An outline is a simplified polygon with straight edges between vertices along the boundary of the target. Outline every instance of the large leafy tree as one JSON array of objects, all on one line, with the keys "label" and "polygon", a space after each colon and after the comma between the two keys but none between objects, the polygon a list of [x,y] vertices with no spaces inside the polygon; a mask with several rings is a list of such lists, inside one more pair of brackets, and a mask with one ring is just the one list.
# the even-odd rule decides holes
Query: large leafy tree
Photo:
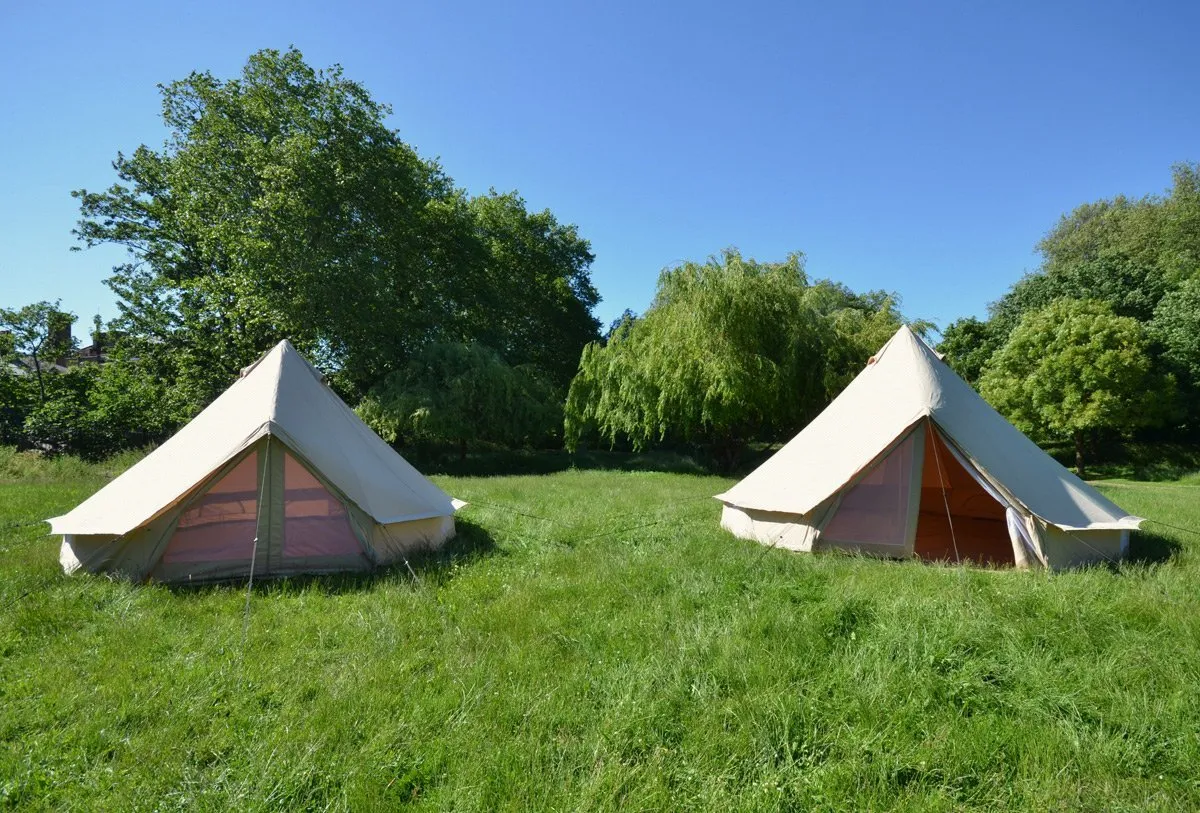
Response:
[{"label": "large leafy tree", "polygon": [[558,386],[566,388],[576,368],[583,347],[598,337],[599,323],[590,313],[600,298],[590,279],[589,268],[593,258],[588,241],[581,238],[575,225],[562,225],[549,210],[534,213],[527,211],[524,200],[515,193],[499,194],[494,191],[470,200],[468,208],[484,252],[484,262],[474,294],[478,297],[473,311],[475,320],[462,339],[480,342],[497,350],[510,365],[532,364]]},{"label": "large leafy tree", "polygon": [[1163,297],[1187,279],[1200,273],[1200,166],[1181,163],[1173,168],[1173,184],[1167,195],[1130,199],[1122,196],[1081,205],[1061,218],[1036,246],[1043,260],[1038,270],[1022,279],[989,309],[992,334],[1003,342],[1025,313],[1046,307],[1051,301],[1062,298],[1106,301],[1116,314],[1148,322]]},{"label": "large leafy tree", "polygon": [[1075,444],[1077,473],[1085,476],[1085,453],[1089,434],[1104,430],[1121,432],[1162,419],[1173,388],[1172,380],[1153,374],[1146,331],[1136,319],[1116,315],[1106,302],[1060,299],[1043,309],[1025,314],[1002,348],[992,356],[979,382],[981,394],[1019,428],[1043,439],[1069,439]]},{"label": "large leafy tree", "polygon": [[[582,347],[581,333],[596,329],[588,311],[597,299],[587,277],[591,255],[572,227],[561,227],[548,213],[529,215],[515,195],[473,205],[436,163],[423,159],[384,122],[390,110],[336,68],[313,70],[296,50],[254,53],[239,78],[223,81],[201,72],[162,87],[164,121],[171,134],[159,151],[143,146],[113,163],[120,182],[103,192],[78,190],[82,216],[76,232],[84,245],[117,244],[129,248],[131,261],[115,269],[109,284],[118,295],[122,328],[130,333],[131,356],[162,366],[196,409],[227,385],[239,368],[284,336],[334,372],[333,381],[345,394],[358,395],[431,341],[471,341],[484,325],[522,361],[534,354],[528,334],[537,334],[546,347]],[[521,306],[530,316],[521,339],[511,339],[494,317],[507,306]],[[519,265],[524,257],[536,258],[536,269]],[[533,358],[551,368],[561,360]],[[574,298],[562,294],[563,279]]]},{"label": "large leafy tree", "polygon": [[886,296],[861,298],[832,283],[809,284],[800,253],[778,263],[760,263],[729,250],[705,263],[689,262],[661,273],[653,305],[639,318],[627,317],[614,327],[606,344],[595,343],[586,347],[566,403],[566,442],[571,449],[593,433],[611,443],[625,438],[637,449],[665,440],[698,442],[710,446],[724,463],[731,464],[747,440],[778,438],[794,432],[825,405],[832,389],[842,386],[852,367],[854,373],[900,323]]},{"label": "large leafy tree", "polygon": [[113,162],[121,183],[103,192],[78,191],[83,216],[76,233],[85,244],[116,243],[130,248],[132,262],[117,268],[111,280],[127,329],[148,340],[140,354],[170,355],[179,366],[179,382],[204,404],[261,350],[283,337],[347,370],[351,380],[376,376],[388,349],[395,353],[417,338],[406,328],[443,300],[422,290],[439,275],[419,273],[432,240],[425,212],[449,185],[436,167],[423,161],[382,123],[387,109],[371,100],[362,87],[344,78],[338,68],[315,72],[294,52],[263,51],[251,57],[240,79],[221,81],[203,72],[163,86],[163,117],[171,136],[159,152],[143,146]]},{"label": "large leafy tree", "polygon": [[[822,403],[832,400],[863,368],[867,359],[888,341],[905,319],[897,309],[900,300],[896,294],[883,291],[856,293],[843,284],[819,279],[805,290],[804,303],[813,309],[822,331],[821,356],[818,362],[824,369]],[[928,321],[914,320],[908,323],[916,331],[923,334],[932,326]]]},{"label": "large leafy tree", "polygon": [[1153,340],[1148,349],[1152,367],[1160,373],[1171,369],[1178,377],[1185,397],[1194,401],[1200,368],[1190,360],[1195,353],[1189,331],[1193,330],[1195,301],[1191,280],[1200,276],[1200,165],[1180,164],[1173,168],[1173,184],[1166,194],[1134,199],[1121,196],[1082,205],[1062,217],[1037,245],[1042,260],[1038,270],[1023,277],[990,307],[988,320],[963,319],[951,324],[944,333],[941,348],[957,371],[975,385],[988,361],[1006,342],[1025,316],[1043,310],[1061,298],[1105,303],[1115,315],[1133,318],[1143,325]]}]

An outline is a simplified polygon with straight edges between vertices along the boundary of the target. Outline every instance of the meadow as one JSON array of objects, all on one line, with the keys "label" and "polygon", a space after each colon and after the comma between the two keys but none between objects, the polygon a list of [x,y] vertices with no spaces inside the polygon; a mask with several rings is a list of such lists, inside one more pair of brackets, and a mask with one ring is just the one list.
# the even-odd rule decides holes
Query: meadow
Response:
[{"label": "meadow", "polygon": [[[472,504],[459,514],[460,537],[443,554],[374,574],[176,589],[62,574],[44,519],[73,507],[133,458],[93,467],[68,458],[46,463],[0,449],[0,806],[36,810],[668,810],[952,810],[1012,808],[1044,810],[1194,810],[1200,808],[1200,537],[1157,525],[1134,537],[1132,561],[1062,573],[996,571],[835,555],[796,555],[732,538],[718,527],[719,506],[711,498],[731,481],[703,474],[597,468],[521,476],[435,476],[439,486]],[[1194,477],[1171,481],[1108,480],[1099,487],[1132,513],[1200,530],[1200,488]]]}]

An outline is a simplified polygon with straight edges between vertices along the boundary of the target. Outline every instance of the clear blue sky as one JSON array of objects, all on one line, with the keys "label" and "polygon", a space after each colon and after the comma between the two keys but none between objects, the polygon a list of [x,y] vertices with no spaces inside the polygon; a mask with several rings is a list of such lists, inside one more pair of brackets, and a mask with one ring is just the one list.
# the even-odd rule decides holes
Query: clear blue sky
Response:
[{"label": "clear blue sky", "polygon": [[643,311],[662,267],[732,247],[767,261],[802,249],[811,275],[901,293],[906,314],[946,322],[983,309],[1038,261],[1032,247],[1064,211],[1097,198],[1163,192],[1174,161],[1199,161],[1200,3],[905,3],[534,3],[118,2],[3,4],[0,20],[0,307],[57,298],[81,317],[77,332],[86,335],[92,314],[115,315],[113,297],[101,281],[123,254],[114,248],[70,253],[77,208],[69,190],[109,186],[115,154],[164,140],[156,85],[201,69],[232,78],[255,49],[296,45],[315,68],[341,62],[348,75],[395,109],[391,124],[426,157],[439,157],[450,176],[471,192],[518,189],[530,204],[577,224],[597,254],[592,276],[604,299],[596,314],[606,323],[627,307]]}]

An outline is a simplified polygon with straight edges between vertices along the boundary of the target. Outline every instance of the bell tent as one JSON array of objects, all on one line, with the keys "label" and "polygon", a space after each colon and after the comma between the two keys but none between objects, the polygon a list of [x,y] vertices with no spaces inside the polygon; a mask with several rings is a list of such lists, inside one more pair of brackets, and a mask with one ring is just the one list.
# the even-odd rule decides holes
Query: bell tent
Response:
[{"label": "bell tent", "polygon": [[722,495],[722,526],[740,537],[799,551],[840,549],[896,558],[911,557],[1018,566],[1058,568],[1121,557],[1128,549],[1129,532],[1141,523],[1059,464],[993,409],[906,325],[895,334],[838,397],[802,431],[761,466]]},{"label": "bell tent", "polygon": [[363,570],[397,561],[413,550],[436,547],[455,534],[454,512],[460,505],[412,467],[358,418],[289,342],[283,341],[242,372],[239,380],[169,440],[66,515],[50,519],[52,533],[64,535],[59,561],[68,573],[81,569],[169,583],[340,571]]}]

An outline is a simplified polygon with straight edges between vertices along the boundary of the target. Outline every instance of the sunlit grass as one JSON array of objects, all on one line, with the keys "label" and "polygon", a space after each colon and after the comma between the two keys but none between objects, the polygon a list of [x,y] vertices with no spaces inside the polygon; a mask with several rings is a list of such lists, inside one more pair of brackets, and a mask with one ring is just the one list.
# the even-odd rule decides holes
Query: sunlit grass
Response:
[{"label": "sunlit grass", "polygon": [[[112,473],[88,468],[9,479],[0,492],[0,801],[31,809],[391,809],[404,804],[431,810],[560,809],[1195,809],[1200,807],[1200,590],[1195,537],[1160,526],[1136,544],[1141,563],[1055,574],[984,571],[836,556],[800,556],[733,539],[718,527],[720,477],[649,472],[569,471],[543,476],[435,479],[471,505],[460,514],[461,539],[450,554],[415,564],[419,583],[403,567],[367,577],[328,577],[256,584],[245,625],[245,584],[180,590],[61,575],[47,526],[21,525],[68,510]],[[1121,483],[1101,486],[1130,512],[1200,530],[1200,501],[1183,485]]]}]

